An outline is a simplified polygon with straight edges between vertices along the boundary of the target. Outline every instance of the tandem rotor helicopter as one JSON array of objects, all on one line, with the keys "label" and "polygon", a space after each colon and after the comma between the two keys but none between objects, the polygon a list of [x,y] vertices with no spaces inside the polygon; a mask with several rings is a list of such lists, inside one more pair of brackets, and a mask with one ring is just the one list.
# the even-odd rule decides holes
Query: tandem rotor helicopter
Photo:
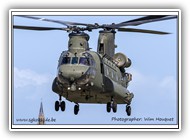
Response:
[{"label": "tandem rotor helicopter", "polygon": [[[106,104],[107,112],[111,112],[111,109],[115,114],[117,111],[117,104],[126,104],[126,112],[129,117],[131,114],[131,104],[134,94],[127,89],[130,81],[132,80],[132,74],[126,72],[126,68],[130,67],[132,62],[125,54],[121,53],[115,53],[115,48],[117,47],[115,43],[115,37],[116,31],[123,32],[136,32],[154,34],[164,35],[169,33],[160,31],[140,29],[130,28],[123,27],[126,26],[136,26],[141,25],[147,23],[177,18],[177,16],[171,15],[150,15],[139,18],[118,23],[106,24],[99,25],[98,23],[90,24],[86,23],[72,22],[42,18],[31,16],[20,16],[20,17],[49,22],[56,23],[60,24],[64,26],[63,28],[47,27],[27,26],[13,25],[14,30],[15,29],[33,30],[42,31],[59,30],[69,32],[68,50],[62,52],[59,58],[57,70],[57,74],[53,82],[52,87],[52,91],[59,95],[59,99],[55,103],[55,111],[61,110],[65,111],[66,106],[65,101],[62,101],[62,96],[67,100],[75,103],[74,110],[74,114],[77,115],[79,111],[79,103]],[[100,29],[99,34],[97,48],[97,52],[91,50],[88,42],[90,38],[86,32],[90,32],[99,29]]]}]

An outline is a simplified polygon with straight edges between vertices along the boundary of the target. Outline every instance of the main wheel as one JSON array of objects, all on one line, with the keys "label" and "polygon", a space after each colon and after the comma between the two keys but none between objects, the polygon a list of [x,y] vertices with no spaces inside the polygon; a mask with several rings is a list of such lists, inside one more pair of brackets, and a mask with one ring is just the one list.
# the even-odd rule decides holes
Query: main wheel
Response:
[{"label": "main wheel", "polygon": [[55,111],[58,111],[59,109],[59,101],[56,101],[55,104]]},{"label": "main wheel", "polygon": [[111,110],[111,102],[108,102],[107,105],[107,112],[109,113]]},{"label": "main wheel", "polygon": [[127,104],[126,108],[126,112],[129,117],[131,114],[131,106],[128,106]]},{"label": "main wheel", "polygon": [[112,105],[113,112],[116,113],[117,111],[117,103],[115,102],[113,102]]},{"label": "main wheel", "polygon": [[62,101],[60,105],[62,111],[65,111],[65,106],[66,106],[64,101]]},{"label": "main wheel", "polygon": [[77,115],[79,111],[79,105],[75,105],[74,108],[74,114]]}]

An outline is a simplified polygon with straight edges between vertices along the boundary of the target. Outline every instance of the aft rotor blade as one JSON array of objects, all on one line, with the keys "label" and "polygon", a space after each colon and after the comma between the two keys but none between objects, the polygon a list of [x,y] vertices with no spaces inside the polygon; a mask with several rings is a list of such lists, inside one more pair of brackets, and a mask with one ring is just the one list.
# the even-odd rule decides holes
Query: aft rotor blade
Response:
[{"label": "aft rotor blade", "polygon": [[48,19],[46,18],[42,18],[30,16],[18,16],[21,17],[28,18],[37,20],[51,22],[61,24],[67,26],[67,27],[71,25],[75,25],[90,26],[95,26],[92,24],[80,23],[76,22],[72,22],[59,20]]},{"label": "aft rotor blade", "polygon": [[171,34],[167,32],[166,32],[151,30],[140,29],[128,28],[118,28],[118,31],[125,32],[134,32],[143,33],[156,34],[162,35],[167,34]]},{"label": "aft rotor blade", "polygon": [[13,25],[13,26],[14,29],[18,29],[31,30],[43,31],[52,30],[63,30],[67,31],[67,28],[60,28],[48,27],[44,27],[30,26],[23,26],[17,25]]},{"label": "aft rotor blade", "polygon": [[176,15],[172,16],[164,15],[149,15],[151,16],[147,16],[140,18],[136,19],[123,22],[113,25],[110,25],[111,28],[118,28],[124,26],[135,26],[147,23],[166,20],[177,18],[177,17]]}]

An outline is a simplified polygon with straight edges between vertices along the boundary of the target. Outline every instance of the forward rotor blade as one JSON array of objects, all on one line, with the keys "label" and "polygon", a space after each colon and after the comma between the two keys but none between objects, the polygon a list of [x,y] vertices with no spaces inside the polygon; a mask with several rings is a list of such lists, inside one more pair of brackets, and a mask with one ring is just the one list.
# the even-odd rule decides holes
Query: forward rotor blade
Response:
[{"label": "forward rotor blade", "polygon": [[67,31],[68,28],[60,28],[48,27],[44,27],[30,26],[23,26],[17,25],[13,25],[14,30],[15,29],[18,29],[31,30],[43,31],[52,30],[63,30]]},{"label": "forward rotor blade", "polygon": [[125,32],[134,32],[143,33],[156,34],[162,35],[167,34],[171,34],[167,32],[166,32],[151,30],[140,29],[128,28],[118,28],[118,31]]},{"label": "forward rotor blade", "polygon": [[108,27],[114,28],[118,28],[124,26],[135,26],[147,23],[159,21],[173,19],[178,17],[174,15],[175,16],[161,15],[149,15],[151,16],[147,16],[140,18],[136,19],[123,22],[113,25],[111,25]]},{"label": "forward rotor blade", "polygon": [[18,16],[21,17],[28,18],[37,20],[51,22],[61,24],[67,26],[67,27],[71,25],[75,25],[90,26],[95,26],[92,24],[81,23],[75,22],[71,22],[59,20],[55,20],[43,18],[36,17],[30,16]]}]

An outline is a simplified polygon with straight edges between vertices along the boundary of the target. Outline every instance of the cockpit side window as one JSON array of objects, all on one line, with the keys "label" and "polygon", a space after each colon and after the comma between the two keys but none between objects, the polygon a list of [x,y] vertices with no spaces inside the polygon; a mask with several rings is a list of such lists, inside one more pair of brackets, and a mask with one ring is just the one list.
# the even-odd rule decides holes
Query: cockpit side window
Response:
[{"label": "cockpit side window", "polygon": [[70,64],[70,59],[72,58],[68,57],[63,57],[62,62],[62,64]]},{"label": "cockpit side window", "polygon": [[89,65],[89,60],[87,58],[81,57],[80,56],[79,64]]},{"label": "cockpit side window", "polygon": [[72,57],[72,64],[78,64],[78,57]]}]

